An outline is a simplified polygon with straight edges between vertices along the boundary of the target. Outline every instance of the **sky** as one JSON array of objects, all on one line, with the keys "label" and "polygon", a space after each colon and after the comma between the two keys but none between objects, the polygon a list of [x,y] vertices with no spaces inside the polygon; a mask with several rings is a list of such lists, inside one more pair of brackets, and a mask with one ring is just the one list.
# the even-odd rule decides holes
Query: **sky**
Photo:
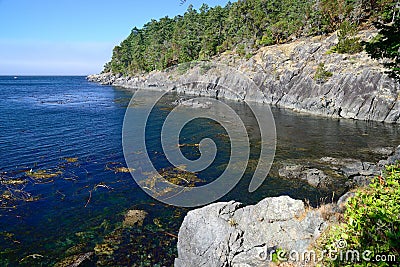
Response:
[{"label": "sky", "polygon": [[106,62],[111,59],[112,49],[128,36],[131,30],[135,26],[139,28],[152,19],[158,19],[166,16],[173,17],[186,11],[190,3],[197,9],[204,3],[213,6],[220,5],[224,7],[229,0],[187,0],[185,4],[180,5],[181,0],[0,0],[0,75],[86,75],[100,72]]}]

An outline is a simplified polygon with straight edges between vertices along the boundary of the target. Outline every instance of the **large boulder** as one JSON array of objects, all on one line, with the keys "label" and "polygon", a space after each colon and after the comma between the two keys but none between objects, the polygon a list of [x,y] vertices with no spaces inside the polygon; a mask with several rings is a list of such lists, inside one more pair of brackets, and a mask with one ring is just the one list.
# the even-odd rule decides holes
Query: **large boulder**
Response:
[{"label": "large boulder", "polygon": [[271,254],[278,249],[284,249],[288,251],[296,251],[300,253],[306,251],[310,244],[317,238],[327,225],[319,210],[307,210],[302,200],[295,200],[287,196],[267,198],[255,205],[242,207],[241,203],[235,202],[229,202],[212,204],[202,208],[190,211],[185,218],[179,232],[178,241],[178,257],[175,261],[175,267],[200,266],[220,267],[225,266],[268,266]]}]

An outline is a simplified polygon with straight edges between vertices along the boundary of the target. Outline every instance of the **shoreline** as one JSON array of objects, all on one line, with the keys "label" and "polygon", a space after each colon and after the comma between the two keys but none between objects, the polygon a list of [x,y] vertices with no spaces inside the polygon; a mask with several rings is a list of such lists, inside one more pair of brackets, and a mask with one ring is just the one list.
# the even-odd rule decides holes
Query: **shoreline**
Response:
[{"label": "shoreline", "polygon": [[[326,203],[314,208],[310,207],[302,200],[294,199],[286,195],[265,198],[256,204],[244,206],[242,203],[234,201],[226,202],[217,202],[188,212],[180,228],[178,238],[178,256],[175,260],[175,266],[216,266],[220,267],[227,266],[263,266],[272,261],[272,254],[280,250],[307,254],[299,254],[310,256],[309,252],[315,252],[318,241],[331,227],[340,223],[346,208],[347,202],[352,198],[356,197],[355,191],[368,185],[360,185],[342,195],[337,202]],[[380,160],[376,165],[381,173],[386,165],[395,164],[400,158],[400,144],[387,159]],[[302,266],[306,259],[297,258],[292,261],[290,266]],[[313,267],[318,262],[309,262]]]},{"label": "shoreline", "polygon": [[[260,48],[250,59],[241,58],[233,54],[224,54],[208,62],[199,62],[182,64],[163,71],[155,71],[142,75],[126,77],[109,73],[90,75],[86,78],[92,82],[131,89],[139,88],[161,90],[173,90],[178,93],[189,95],[204,96],[239,101],[249,101],[259,103],[265,103],[299,112],[328,117],[382,122],[394,124],[400,124],[400,84],[386,75],[384,69],[378,61],[371,59],[364,51],[353,55],[330,53],[330,48],[337,43],[337,33],[324,37],[317,37],[298,40],[290,43]],[[316,79],[316,74],[319,64],[323,64],[332,76],[323,80]],[[370,40],[377,32],[372,30],[359,32],[361,40]],[[198,80],[212,85],[205,89],[195,84]],[[219,68],[222,64],[227,68]]]}]

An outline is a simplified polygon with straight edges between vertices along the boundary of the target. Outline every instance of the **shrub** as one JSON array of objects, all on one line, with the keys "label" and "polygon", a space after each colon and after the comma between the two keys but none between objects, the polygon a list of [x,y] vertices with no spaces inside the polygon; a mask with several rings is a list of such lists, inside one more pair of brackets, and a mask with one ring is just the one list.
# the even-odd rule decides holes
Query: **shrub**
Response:
[{"label": "shrub", "polygon": [[239,56],[243,56],[241,57],[245,56],[246,53],[245,46],[244,44],[239,44],[236,49],[236,52]]},{"label": "shrub", "polygon": [[[339,254],[341,249],[343,251],[358,250],[360,257],[360,261],[356,262],[344,262],[342,258],[334,261],[326,261],[324,266],[357,266],[390,266],[395,262],[373,261],[377,255],[383,255],[387,256],[392,255],[398,260],[400,259],[400,174],[400,164],[397,165],[387,166],[383,175],[375,178],[368,188],[358,189],[354,197],[349,200],[347,204],[343,222],[330,228],[320,239],[319,247],[323,250],[331,251],[337,249]],[[368,258],[373,259],[369,262],[362,258],[362,252],[370,251]],[[338,242],[346,245],[338,248]]]},{"label": "shrub", "polygon": [[247,60],[248,60],[254,55],[251,53],[247,53],[245,57],[246,59]]},{"label": "shrub", "polygon": [[363,47],[361,43],[360,42],[360,38],[358,37],[353,37],[356,35],[357,31],[357,27],[353,24],[347,21],[344,21],[340,26],[338,33],[338,43],[337,45],[333,47],[333,51],[339,53],[343,53],[354,54],[362,51]]},{"label": "shrub", "polygon": [[266,46],[271,45],[275,43],[275,41],[272,36],[272,32],[269,30],[270,31],[266,31],[268,32],[262,36],[261,40],[257,40],[257,44],[261,46]]},{"label": "shrub", "polygon": [[326,70],[323,62],[318,65],[318,67],[314,76],[314,80],[318,81],[316,82],[318,83],[322,83],[327,81],[333,74],[333,73]]},{"label": "shrub", "polygon": [[177,71],[179,75],[184,75],[182,74],[188,73],[186,72],[190,69],[191,65],[190,63],[182,63],[177,66]]}]

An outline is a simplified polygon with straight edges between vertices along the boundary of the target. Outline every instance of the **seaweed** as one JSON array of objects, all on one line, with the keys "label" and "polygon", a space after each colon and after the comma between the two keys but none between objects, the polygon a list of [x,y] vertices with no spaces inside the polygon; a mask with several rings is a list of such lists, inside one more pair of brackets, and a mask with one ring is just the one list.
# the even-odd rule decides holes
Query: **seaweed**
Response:
[{"label": "seaweed", "polygon": [[62,173],[62,171],[58,170],[57,171],[45,170],[41,170],[33,171],[32,169],[28,171],[27,170],[26,175],[33,179],[38,180],[45,180],[49,179],[54,178],[61,175]]},{"label": "seaweed", "polygon": [[[154,194],[158,196],[169,197],[179,194],[186,190],[189,190],[199,184],[205,182],[198,177],[196,173],[192,172],[185,171],[185,166],[179,166],[177,167],[171,167],[162,169],[155,173],[148,173],[147,178],[139,182],[142,188],[146,189],[150,191]],[[175,189],[167,184],[169,183],[185,187],[184,189],[180,188]]]},{"label": "seaweed", "polygon": [[108,162],[106,165],[105,170],[111,170],[115,172],[113,173],[129,173],[133,171],[134,171],[134,169],[123,166],[123,164],[118,162]]}]

